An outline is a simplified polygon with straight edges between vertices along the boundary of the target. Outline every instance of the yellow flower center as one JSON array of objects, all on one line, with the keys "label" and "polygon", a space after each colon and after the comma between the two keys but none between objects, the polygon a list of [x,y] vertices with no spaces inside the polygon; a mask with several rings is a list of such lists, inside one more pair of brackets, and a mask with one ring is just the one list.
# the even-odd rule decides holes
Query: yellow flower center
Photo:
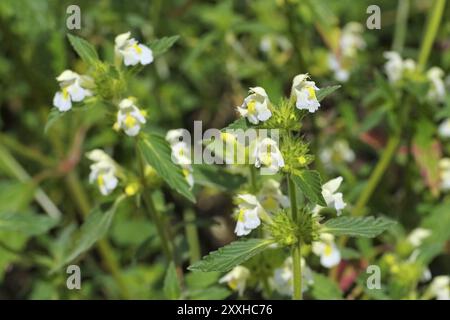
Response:
[{"label": "yellow flower center", "polygon": [[105,186],[103,185],[105,184],[103,175],[98,175],[97,180],[98,185],[101,187]]},{"label": "yellow flower center", "polygon": [[331,245],[329,244],[327,244],[324,249],[324,255],[326,256],[330,256],[332,253],[333,249]]},{"label": "yellow flower center", "polygon": [[270,166],[272,163],[272,158],[270,154],[271,153],[268,153],[264,154],[261,158],[261,162],[266,166]]},{"label": "yellow flower center", "polygon": [[69,97],[69,94],[67,88],[64,88],[62,89],[63,97],[66,101]]},{"label": "yellow flower center", "polygon": [[237,289],[238,283],[237,279],[233,279],[228,282],[228,287],[229,285],[230,289],[235,290]]},{"label": "yellow flower center", "polygon": [[245,218],[245,211],[244,209],[240,209],[239,211],[237,220],[240,222],[244,222]]},{"label": "yellow flower center", "polygon": [[127,114],[125,118],[124,123],[127,128],[131,128],[135,126],[137,121],[136,120],[134,117],[129,114]]},{"label": "yellow flower center", "polygon": [[254,114],[256,111],[256,102],[253,100],[251,100],[251,101],[247,103],[247,109],[249,114]]},{"label": "yellow flower center", "polygon": [[263,202],[263,207],[266,209],[270,211],[275,211],[278,207],[278,203],[274,197],[270,196],[268,196]]},{"label": "yellow flower center", "polygon": [[133,47],[135,51],[139,54],[143,53],[142,52],[142,49],[139,47],[137,43],[133,44]]},{"label": "yellow flower center", "polygon": [[190,172],[188,169],[182,169],[182,172],[185,178],[187,178],[189,176]]},{"label": "yellow flower center", "polygon": [[309,96],[309,99],[316,99],[316,95],[315,90],[312,86],[307,86],[306,88],[308,92]]}]

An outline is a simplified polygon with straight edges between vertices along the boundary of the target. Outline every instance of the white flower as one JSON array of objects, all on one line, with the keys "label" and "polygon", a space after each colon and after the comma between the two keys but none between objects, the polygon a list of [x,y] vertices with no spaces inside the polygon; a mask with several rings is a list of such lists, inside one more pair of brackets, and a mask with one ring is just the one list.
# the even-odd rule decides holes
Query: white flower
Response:
[{"label": "white flower", "polygon": [[320,152],[319,156],[324,165],[329,169],[333,168],[334,164],[343,161],[349,163],[355,161],[355,154],[353,150],[349,146],[348,142],[345,140],[337,140],[331,147],[325,148]]},{"label": "white flower", "polygon": [[343,82],[347,82],[350,76],[350,71],[346,69],[342,66],[342,64],[335,54],[331,53],[330,53],[328,57],[328,65],[330,69],[334,72],[334,76],[338,81]]},{"label": "white flower", "polygon": [[168,131],[165,138],[171,145],[177,143],[181,141],[180,138],[182,138],[184,133],[185,129],[173,129]]},{"label": "white flower", "polygon": [[258,199],[262,206],[266,211],[271,213],[275,213],[283,208],[286,208],[290,206],[289,200],[287,196],[283,195],[280,189],[280,183],[273,179],[269,179],[264,181],[263,185],[258,195]]},{"label": "white flower", "polygon": [[67,111],[72,108],[72,102],[79,102],[85,99],[85,97],[92,95],[91,91],[82,87],[82,84],[93,81],[90,77],[80,75],[70,70],[65,70],[56,78],[60,85],[61,90],[56,93],[53,99],[53,105],[57,108],[62,112]]},{"label": "white flower", "polygon": [[334,235],[327,233],[321,233],[320,236],[320,241],[316,241],[312,243],[312,250],[314,254],[320,256],[320,262],[324,267],[329,268],[333,267],[339,264],[341,258],[341,254],[334,241]]},{"label": "white flower", "polygon": [[450,276],[446,276],[442,275],[444,276],[436,276],[431,283],[429,287],[429,290],[432,296],[437,298],[435,299],[440,300],[450,300]]},{"label": "white flower", "polygon": [[428,99],[438,102],[443,102],[445,99],[446,92],[445,90],[445,86],[443,78],[444,74],[443,70],[438,67],[431,67],[427,72],[427,77],[430,82],[430,88],[428,92]]},{"label": "white flower", "polygon": [[250,271],[245,267],[241,266],[236,266],[228,273],[219,280],[219,283],[227,283],[230,288],[231,289],[238,292],[240,296],[242,296],[244,292],[246,285],[246,283],[250,275]]},{"label": "white flower", "polygon": [[87,154],[87,157],[94,162],[90,167],[91,171],[89,177],[90,184],[96,182],[100,191],[102,195],[107,195],[111,193],[117,186],[118,182],[116,175],[116,164],[106,153],[99,149],[95,149]]},{"label": "white flower", "polygon": [[387,61],[384,67],[389,80],[391,83],[395,83],[402,79],[406,75],[413,73],[416,69],[416,63],[412,59],[408,59],[404,60],[401,57],[398,53],[393,51],[390,51],[383,54]]},{"label": "white flower", "polygon": [[138,107],[136,107],[132,98],[126,98],[121,101],[119,105],[119,110],[117,114],[117,123],[119,128],[123,129],[126,134],[130,136],[136,136],[139,132],[141,128],[141,125],[146,123],[145,116],[144,118],[144,113],[140,111]]},{"label": "white flower", "polygon": [[260,215],[265,214],[264,210],[254,195],[246,194],[242,194],[237,196],[237,197],[240,202],[237,209],[237,221],[235,229],[236,236],[241,236],[248,235],[251,231],[259,226],[261,222]]},{"label": "white flower", "polygon": [[349,58],[352,58],[356,56],[358,50],[362,50],[367,46],[364,40],[361,35],[363,31],[363,28],[361,24],[356,22],[348,22],[342,30],[342,34],[340,40],[340,48],[342,56]]},{"label": "white flower", "polygon": [[183,135],[185,129],[174,129],[168,131],[166,135],[166,141],[168,141],[171,146],[171,158],[174,163],[180,165],[182,169],[182,173],[191,188],[192,188],[194,184],[193,169],[191,165],[191,150],[189,145],[180,139]]},{"label": "white flower", "polygon": [[431,231],[427,229],[421,228],[416,228],[408,235],[407,240],[412,245],[415,247],[419,247],[425,239],[431,235]]},{"label": "white flower", "polygon": [[191,151],[189,146],[184,142],[178,142],[171,145],[172,152],[171,156],[174,163],[182,166],[191,164]]},{"label": "white flower", "polygon": [[450,190],[450,158],[444,158],[439,161],[440,176],[441,184],[441,190],[446,191]]},{"label": "white flower", "polygon": [[312,113],[318,110],[320,104],[317,99],[316,93],[319,89],[315,84],[315,82],[308,80],[309,76],[306,74],[301,74],[294,77],[292,88],[293,92],[296,96],[296,107],[301,110],[305,109]]},{"label": "white flower", "polygon": [[[342,176],[337,178],[333,179],[322,185],[322,195],[328,207],[332,207],[336,210],[338,215],[340,215],[342,209],[346,208],[346,204],[343,200],[343,194],[340,192],[336,192],[343,180]],[[322,207],[317,204],[313,211],[316,213],[319,212]]]},{"label": "white flower", "polygon": [[118,35],[115,39],[115,50],[116,54],[123,57],[125,66],[133,66],[139,63],[143,65],[150,64],[153,60],[153,54],[151,49],[144,45],[139,43],[133,38],[130,39],[130,32],[129,32]]},{"label": "white flower", "polygon": [[450,138],[450,118],[447,118],[439,125],[438,130],[439,135],[444,138]]},{"label": "white flower", "polygon": [[279,150],[276,142],[270,138],[265,138],[257,142],[254,152],[255,164],[256,168],[264,167],[266,173],[271,174],[275,174],[285,165],[283,157]]},{"label": "white flower", "polygon": [[401,57],[398,53],[393,51],[389,51],[384,53],[383,56],[388,60],[385,64],[385,71],[387,75],[390,82],[394,83],[400,80],[402,76],[403,68],[403,61]]},{"label": "white flower", "polygon": [[252,124],[257,124],[261,121],[266,121],[273,115],[269,109],[269,100],[266,92],[263,88],[259,87],[255,87],[250,89],[250,95],[245,98],[243,104],[239,107],[238,105],[237,109],[241,116],[246,117]]},{"label": "white flower", "polygon": [[[292,257],[288,257],[280,268],[276,268],[274,271],[274,275],[272,281],[274,289],[279,293],[283,295],[289,296],[293,296],[293,262]],[[302,285],[302,291],[305,292],[309,286],[313,284],[313,277],[311,269],[307,266],[305,260],[301,257],[302,277],[303,278]]]}]

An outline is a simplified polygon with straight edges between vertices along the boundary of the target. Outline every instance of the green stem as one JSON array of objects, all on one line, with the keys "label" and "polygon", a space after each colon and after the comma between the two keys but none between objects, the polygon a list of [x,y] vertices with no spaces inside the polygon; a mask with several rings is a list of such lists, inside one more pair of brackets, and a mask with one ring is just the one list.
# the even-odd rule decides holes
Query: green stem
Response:
[{"label": "green stem", "polygon": [[389,138],[387,145],[382,155],[370,177],[361,194],[352,212],[352,216],[360,216],[363,214],[363,210],[368,201],[372,195],[379,182],[390,163],[400,142],[400,135],[396,134]]},{"label": "green stem", "polygon": [[249,168],[250,174],[250,183],[251,189],[253,194],[256,194],[258,190],[257,187],[256,172],[256,168],[252,165],[251,164]]},{"label": "green stem", "polygon": [[[102,260],[102,263],[106,269],[110,272],[114,280],[119,287],[121,296],[125,299],[130,299],[131,297],[126,283],[122,276],[119,264],[113,250],[106,239],[100,239],[97,244],[97,248]],[[88,198],[84,190],[76,172],[72,171],[67,175],[66,182],[75,202],[83,217],[84,221],[89,214],[91,209]]]},{"label": "green stem", "polygon": [[[302,281],[301,258],[301,239],[298,239],[298,243],[294,246],[292,250],[293,266],[293,284],[294,288],[293,299],[296,300],[302,300]],[[289,175],[287,177],[288,187],[291,209],[292,218],[295,223],[298,223],[299,218],[298,213],[296,193],[295,185],[293,181]]]},{"label": "green stem", "polygon": [[392,50],[401,53],[403,49],[405,41],[406,36],[407,24],[409,9],[409,0],[399,0],[398,5],[396,18],[394,38],[392,46]]},{"label": "green stem", "polygon": [[299,243],[293,248],[292,256],[293,258],[293,275],[294,287],[293,300],[302,300],[302,278],[301,257],[301,241],[297,242]]},{"label": "green stem", "polygon": [[194,222],[195,220],[195,212],[189,208],[184,211],[185,232],[189,248],[190,258],[190,263],[192,264],[200,260],[201,255],[198,232],[197,227]]},{"label": "green stem", "polygon": [[439,27],[444,10],[446,0],[435,0],[434,4],[431,11],[429,13],[426,30],[423,38],[420,50],[418,61],[418,66],[420,70],[424,69],[426,64],[434,41]]},{"label": "green stem", "polygon": [[176,267],[177,264],[173,254],[173,247],[171,242],[166,232],[162,221],[155,207],[154,202],[150,193],[146,193],[148,194],[143,194],[144,203],[146,207],[146,210],[144,210],[148,215],[149,217],[154,223],[156,227],[158,235],[160,238],[163,252],[169,262],[173,261]]}]

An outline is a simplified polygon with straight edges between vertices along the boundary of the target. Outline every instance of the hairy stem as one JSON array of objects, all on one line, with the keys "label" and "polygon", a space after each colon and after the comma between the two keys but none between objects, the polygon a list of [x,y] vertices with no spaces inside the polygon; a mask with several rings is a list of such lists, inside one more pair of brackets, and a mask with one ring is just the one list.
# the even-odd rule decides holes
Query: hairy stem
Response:
[{"label": "hairy stem", "polygon": [[[302,281],[301,258],[301,239],[298,239],[298,243],[294,246],[292,250],[293,266],[293,281],[294,289],[293,300],[302,300]],[[299,219],[298,215],[297,202],[296,194],[295,185],[293,181],[289,175],[287,177],[289,196],[290,201],[292,218],[295,223],[298,223],[298,219]]]}]

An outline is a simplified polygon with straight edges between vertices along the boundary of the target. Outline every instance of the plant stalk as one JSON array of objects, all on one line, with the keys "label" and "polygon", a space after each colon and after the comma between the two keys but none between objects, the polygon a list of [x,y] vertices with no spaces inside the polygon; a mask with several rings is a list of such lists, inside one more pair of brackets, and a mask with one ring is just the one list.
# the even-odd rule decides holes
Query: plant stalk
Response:
[{"label": "plant stalk", "polygon": [[435,40],[437,32],[438,31],[442,16],[444,11],[446,0],[435,0],[432,9],[429,13],[426,30],[422,41],[418,61],[418,67],[421,71],[424,69],[428,60],[434,40]]},{"label": "plant stalk", "polygon": [[[292,250],[293,266],[293,283],[294,289],[293,296],[293,300],[302,300],[302,279],[301,256],[301,239],[298,239],[298,243],[294,246]],[[299,216],[298,215],[297,201],[296,194],[295,185],[289,174],[287,177],[289,196],[290,201],[292,218],[295,223],[298,223]]]},{"label": "plant stalk", "polygon": [[401,53],[403,49],[405,41],[407,28],[407,23],[409,11],[409,0],[399,0],[397,10],[394,38],[392,46],[392,50]]},{"label": "plant stalk", "polygon": [[191,208],[184,210],[185,231],[189,249],[190,257],[190,263],[192,264],[200,260],[201,256],[201,252],[200,248],[198,232],[197,227],[194,222],[195,220],[195,213]]}]

